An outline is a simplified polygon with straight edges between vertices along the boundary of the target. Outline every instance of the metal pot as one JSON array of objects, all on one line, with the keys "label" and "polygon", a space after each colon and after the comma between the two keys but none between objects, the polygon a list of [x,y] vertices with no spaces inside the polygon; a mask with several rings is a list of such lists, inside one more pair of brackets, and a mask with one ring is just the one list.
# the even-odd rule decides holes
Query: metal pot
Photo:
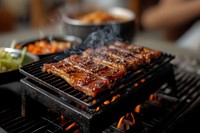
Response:
[{"label": "metal pot", "polygon": [[85,40],[89,34],[103,28],[107,27],[111,27],[113,31],[121,37],[123,41],[129,41],[129,42],[133,40],[135,32],[135,13],[130,10],[125,8],[119,7],[112,7],[112,8],[105,10],[109,13],[114,16],[126,18],[126,21],[120,22],[103,23],[99,24],[93,24],[84,23],[78,20],[73,18],[73,15],[62,15],[62,19],[64,23],[66,30],[67,35],[72,35],[80,37],[83,40]]}]

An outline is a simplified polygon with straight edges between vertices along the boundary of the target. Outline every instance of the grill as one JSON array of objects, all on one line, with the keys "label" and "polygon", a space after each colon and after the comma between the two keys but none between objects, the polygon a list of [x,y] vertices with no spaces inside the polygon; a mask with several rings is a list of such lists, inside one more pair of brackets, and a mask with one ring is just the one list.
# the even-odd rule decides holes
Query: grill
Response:
[{"label": "grill", "polygon": [[[38,114],[36,118],[30,117],[22,117],[21,115],[20,106],[16,107],[5,107],[0,109],[0,126],[5,133],[7,132],[12,133],[54,133],[61,133],[65,132],[65,128],[70,126],[73,122],[71,121],[70,120],[64,123],[62,123],[62,120],[61,120],[59,115],[51,111],[43,111],[43,116],[39,115]],[[68,131],[72,132],[77,130],[80,128],[77,126],[71,129],[66,131],[70,132]]]},{"label": "grill", "polygon": [[[173,132],[172,128],[176,124],[176,120],[183,115],[182,113],[186,111],[186,110],[190,108],[191,104],[198,100],[199,103],[200,89],[200,79],[198,75],[198,77],[193,74],[187,72],[183,72],[183,71],[179,69],[175,71],[177,86],[177,87],[175,91],[170,87],[166,84],[163,84],[161,88],[155,93],[153,95],[154,98],[150,100],[146,101],[142,104],[140,106],[140,112],[134,111],[132,112],[135,117],[136,125],[129,129],[127,132],[136,132],[135,130],[140,133],[144,132],[150,133],[148,132],[154,133],[167,132]],[[193,118],[195,117],[199,117],[196,113],[196,116],[194,114]],[[183,132],[184,131],[185,132],[183,127],[181,127]],[[177,132],[181,131],[180,128]],[[189,124],[185,125],[188,126]],[[191,129],[188,130],[191,131]]]},{"label": "grill", "polygon": [[20,72],[27,76],[27,78],[22,80],[21,81],[22,90],[23,94],[23,115],[26,116],[26,103],[27,105],[26,97],[28,96],[42,103],[49,108],[61,113],[66,116],[71,118],[78,123],[83,127],[83,132],[96,132],[101,131],[109,127],[113,122],[117,121],[120,117],[129,112],[138,104],[143,102],[152,93],[159,89],[162,84],[166,82],[175,89],[175,82],[174,77],[173,66],[169,62],[175,57],[170,55],[163,53],[161,57],[149,65],[147,65],[133,72],[129,72],[117,85],[113,87],[112,91],[107,91],[95,98],[89,97],[73,88],[62,79],[53,75],[48,74],[41,71],[41,67],[44,63],[48,63],[58,61],[66,57],[68,55],[61,55],[54,57],[53,56],[32,64],[25,66],[20,69]]},{"label": "grill", "polygon": [[[108,99],[113,97],[114,95],[123,91],[127,93],[132,90],[127,90],[128,86],[133,85],[131,84],[138,83],[144,77],[146,81],[148,77],[149,78],[150,78],[156,74],[154,73],[160,70],[161,71],[169,71],[164,69],[166,68],[164,67],[168,67],[169,63],[174,57],[170,55],[164,54],[157,60],[157,61],[147,66],[144,66],[143,68],[133,72],[128,72],[128,73],[112,90],[112,94],[109,92],[103,94],[95,98],[89,97],[84,94],[81,92],[73,88],[62,79],[53,75],[46,73],[42,73],[41,68],[44,63],[49,63],[64,59],[68,55],[58,56],[54,57],[43,60],[26,66],[20,69],[20,72],[27,76],[28,77],[40,83],[46,87],[57,93],[67,99],[77,103],[78,104],[86,106],[90,108],[93,108],[98,106],[103,102]],[[95,100],[98,102],[91,102]]]},{"label": "grill", "polygon": [[[189,72],[184,71],[175,67],[174,70],[175,79],[177,87],[174,90],[168,83],[164,83],[156,92],[151,94],[149,98],[141,104],[137,105],[136,108],[131,111],[133,113],[135,120],[135,124],[131,126],[127,129],[115,128],[119,120],[117,120],[108,128],[101,132],[104,133],[142,133],[158,133],[163,132],[167,133],[180,132],[190,132],[194,131],[194,124],[199,125],[193,121],[199,119],[199,110],[193,110],[193,115],[185,125],[186,126],[179,124],[180,120],[187,121],[185,114],[192,109],[196,109],[191,107],[196,103],[199,103],[200,89],[200,76]],[[51,111],[47,108],[28,96],[26,99],[27,103],[27,112],[26,118],[21,115],[20,109],[21,103],[15,106],[7,104],[3,100],[4,106],[0,106],[0,131],[4,130],[10,133],[16,133],[21,132],[26,133],[42,133],[40,132],[53,133],[82,132],[82,128],[78,126],[68,131],[64,130],[74,121],[67,121],[64,125],[56,118],[60,118],[60,113],[58,113]],[[35,83],[29,79],[25,79],[22,81],[30,81],[31,85]],[[38,85],[38,90],[40,86],[37,82],[35,85]],[[140,107],[140,111],[137,111],[138,106]],[[130,116],[125,120],[129,121]],[[177,126],[179,127],[177,130]]]}]

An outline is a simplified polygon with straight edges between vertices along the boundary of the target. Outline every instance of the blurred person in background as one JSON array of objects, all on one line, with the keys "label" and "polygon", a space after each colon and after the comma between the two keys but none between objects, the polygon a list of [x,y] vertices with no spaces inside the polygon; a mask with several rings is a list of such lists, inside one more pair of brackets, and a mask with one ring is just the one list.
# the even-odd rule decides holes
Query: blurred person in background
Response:
[{"label": "blurred person in background", "polygon": [[142,14],[142,25],[145,30],[153,30],[160,29],[165,31],[167,40],[176,41],[177,44],[184,47],[197,50],[196,49],[200,50],[200,0],[160,0],[160,2],[156,5],[155,6],[148,9]]}]

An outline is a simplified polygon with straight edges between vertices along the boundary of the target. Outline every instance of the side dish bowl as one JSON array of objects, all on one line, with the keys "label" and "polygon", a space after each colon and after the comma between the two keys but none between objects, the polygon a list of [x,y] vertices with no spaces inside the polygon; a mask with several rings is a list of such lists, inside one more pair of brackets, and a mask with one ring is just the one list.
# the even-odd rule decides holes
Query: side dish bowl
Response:
[{"label": "side dish bowl", "polygon": [[73,36],[49,36],[38,39],[37,39],[24,42],[19,42],[15,47],[15,48],[20,49],[27,47],[27,51],[35,55],[39,56],[39,58],[43,58],[54,54],[57,54],[65,52],[67,50],[75,49],[81,45],[82,41],[80,38]]},{"label": "side dish bowl", "polygon": [[3,84],[19,80],[21,77],[22,79],[22,74],[19,73],[19,68],[24,65],[26,65],[28,64],[39,60],[39,57],[28,52],[23,50],[20,50],[12,48],[0,47],[0,56],[1,54],[0,61],[0,84]]}]

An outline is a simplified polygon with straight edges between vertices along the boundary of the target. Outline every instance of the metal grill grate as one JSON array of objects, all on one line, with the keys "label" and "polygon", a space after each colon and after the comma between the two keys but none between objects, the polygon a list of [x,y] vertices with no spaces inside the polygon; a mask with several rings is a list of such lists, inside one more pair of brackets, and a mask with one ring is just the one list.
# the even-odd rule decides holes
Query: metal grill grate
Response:
[{"label": "metal grill grate", "polygon": [[[133,132],[142,133],[152,133],[169,132],[173,131],[172,126],[176,125],[177,123],[177,119],[181,117],[190,107],[195,101],[196,103],[200,95],[200,76],[196,75],[196,74],[184,71],[180,69],[175,68],[174,74],[175,74],[176,85],[177,85],[176,89],[172,89],[168,84],[163,84],[161,88],[155,93],[153,94],[155,99],[155,101],[146,100],[144,103],[140,105],[140,112],[134,112],[134,109],[132,112],[135,118],[136,124],[129,129],[127,130],[121,130],[117,128],[116,127],[116,123],[111,126],[108,130],[113,133],[117,131],[121,133],[129,133]],[[186,125],[194,125],[193,121],[187,121],[190,122]],[[192,117],[200,117],[195,115]],[[181,131],[185,131],[180,129],[179,129]],[[191,131],[191,129],[188,130]],[[180,119],[183,120],[185,119]]]},{"label": "metal grill grate", "polygon": [[[162,105],[160,105],[147,101],[142,105],[143,109],[140,113],[134,113],[135,121],[136,119],[136,124],[128,130],[124,131],[116,128],[114,124],[104,131],[102,133],[132,133],[130,132],[139,133],[153,133],[164,132],[162,131],[168,132],[165,128],[169,128],[171,124],[176,122],[176,119],[181,116],[184,111],[191,107],[190,106],[200,95],[200,77],[195,74],[183,71],[183,70],[175,68],[174,73],[177,87],[174,89],[168,84],[163,84],[159,90],[154,94],[158,97],[164,99],[166,103],[162,102]],[[74,121],[69,121],[63,126],[59,126],[55,120],[59,115],[59,114],[55,116],[51,114],[46,114],[42,117],[38,116],[37,118],[30,119],[26,117],[22,117],[20,113],[20,107],[11,107],[6,104],[0,107],[0,126],[6,131],[10,133],[16,133],[20,132],[25,133],[39,133],[43,132],[50,133],[65,133],[64,129]],[[67,131],[72,133],[76,129]],[[169,132],[173,130],[170,128]]]},{"label": "metal grill grate", "polygon": [[[150,64],[142,67],[135,71],[130,72],[125,76],[122,79],[116,86],[112,88],[112,92],[105,92],[95,98],[89,97],[73,88],[62,79],[53,75],[41,72],[41,68],[44,63],[56,62],[67,57],[65,55],[54,57],[53,56],[32,64],[30,64],[21,68],[19,71],[29,78],[21,80],[22,90],[25,96],[29,96],[34,99],[38,101],[48,107],[56,111],[61,113],[66,116],[71,118],[82,126],[84,132],[93,132],[102,131],[127,112],[131,111],[137,104],[145,100],[148,96],[150,94],[156,91],[163,83],[167,82],[172,85],[175,85],[172,64],[171,66],[170,61],[175,57],[164,53],[158,59],[154,61]],[[115,101],[105,104],[106,101],[112,101],[112,98],[116,96],[116,95],[120,95]],[[115,117],[111,116],[115,113]]]},{"label": "metal grill grate", "polygon": [[129,71],[125,77],[121,80],[112,88],[112,92],[108,90],[102,94],[94,98],[90,97],[79,91],[70,86],[66,81],[59,77],[57,77],[51,74],[41,72],[41,68],[44,63],[58,62],[57,61],[67,57],[65,55],[54,57],[52,55],[52,57],[26,66],[21,68],[20,71],[22,73],[28,77],[32,79],[57,93],[65,99],[70,100],[77,103],[78,104],[92,108],[97,107],[101,104],[107,100],[112,98],[114,96],[119,93],[127,93],[132,91],[134,90],[128,90],[127,87],[139,81],[143,78],[147,79],[151,77],[158,69],[162,69],[167,64],[175,57],[170,55],[165,54],[161,54],[163,55],[157,60],[153,62],[149,65],[144,66],[141,68],[133,72],[134,71]]},{"label": "metal grill grate", "polygon": [[51,113],[47,111],[45,112],[47,113],[42,115],[42,116],[38,114],[38,116],[34,118],[32,117],[23,117],[21,116],[21,112],[19,107],[15,108],[9,107],[4,107],[0,109],[0,127],[6,131],[6,132],[13,133],[63,133],[72,132],[80,129],[79,128],[78,126],[73,127],[66,131],[64,130],[68,127],[74,122],[70,120],[61,125],[60,120],[58,120],[58,119],[60,115],[57,113]]}]

